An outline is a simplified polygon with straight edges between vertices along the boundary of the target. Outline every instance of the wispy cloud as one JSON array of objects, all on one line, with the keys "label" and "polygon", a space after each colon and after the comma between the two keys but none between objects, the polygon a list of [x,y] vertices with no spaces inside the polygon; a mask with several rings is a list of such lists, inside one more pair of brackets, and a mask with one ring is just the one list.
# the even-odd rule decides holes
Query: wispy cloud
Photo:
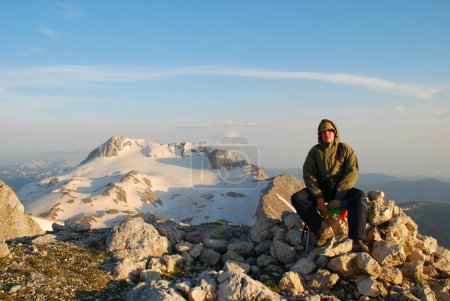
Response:
[{"label": "wispy cloud", "polygon": [[192,129],[199,130],[203,129],[220,128],[238,128],[253,127],[257,127],[261,126],[254,122],[246,121],[223,120],[219,120],[214,123],[208,124],[182,124],[176,125],[176,128],[183,129],[188,129],[188,130]]},{"label": "wispy cloud", "polygon": [[292,71],[279,71],[250,69],[224,69],[220,70],[211,70],[211,74],[247,77],[273,79],[295,79],[314,80],[339,84],[352,85],[392,94],[405,95],[412,96],[417,98],[430,99],[436,94],[450,89],[450,82],[445,84],[435,85],[414,84],[391,81],[380,78],[342,73],[322,73],[314,72]]},{"label": "wispy cloud", "polygon": [[56,30],[46,26],[42,26],[39,28],[39,32],[44,35],[48,37],[49,39],[53,40],[57,40],[59,36],[59,34]]},{"label": "wispy cloud", "polygon": [[[0,68],[0,79],[3,86],[17,87],[38,86],[43,87],[66,86],[94,83],[121,82],[141,82],[166,79],[177,76],[219,76],[270,79],[288,79],[309,80],[354,86],[377,91],[383,93],[409,96],[422,99],[430,99],[436,94],[450,90],[450,82],[433,84],[427,84],[405,83],[374,77],[342,73],[327,73],[296,71],[280,71],[257,69],[251,69],[210,66],[159,69],[155,68],[96,66],[62,65],[62,66],[28,68]],[[43,28],[42,32],[54,40],[58,35],[57,31],[47,28]]]},{"label": "wispy cloud", "polygon": [[75,18],[80,16],[83,14],[83,10],[74,6],[63,3],[59,3],[58,5],[62,10],[63,16],[66,18]]},{"label": "wispy cloud", "polygon": [[395,112],[401,114],[405,115],[409,117],[411,116],[428,117],[435,117],[435,118],[443,116],[449,116],[449,112],[447,107],[440,106],[436,105],[425,104],[421,104],[421,105],[412,106],[408,107],[402,106],[396,106],[395,108]]},{"label": "wispy cloud", "polygon": [[203,125],[199,124],[200,125],[194,125],[186,124],[184,125],[178,125],[174,126],[178,129],[193,130],[199,130],[208,129],[212,126],[207,125]]},{"label": "wispy cloud", "polygon": [[234,121],[230,120],[220,120],[222,121],[217,121],[216,124],[221,127],[258,127],[258,125],[256,123],[252,122]]},{"label": "wispy cloud", "polygon": [[82,97],[68,96],[30,95],[23,93],[14,92],[0,87],[0,120],[3,121],[6,119],[15,118],[21,115],[34,115],[38,111],[50,108],[65,107],[75,104],[110,103],[111,99],[103,99],[96,97]]}]

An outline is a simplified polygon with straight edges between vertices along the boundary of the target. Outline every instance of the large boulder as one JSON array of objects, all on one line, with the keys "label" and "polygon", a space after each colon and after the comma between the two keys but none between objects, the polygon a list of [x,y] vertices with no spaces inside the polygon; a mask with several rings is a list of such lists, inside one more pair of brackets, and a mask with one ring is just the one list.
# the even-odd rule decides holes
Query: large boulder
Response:
[{"label": "large boulder", "polygon": [[39,225],[29,216],[24,213],[24,208],[14,192],[10,187],[0,180],[0,240],[3,240],[17,237],[32,236],[43,234],[44,232]]},{"label": "large boulder", "polygon": [[304,183],[295,177],[288,173],[278,176],[271,179],[271,183],[269,183],[262,196],[256,213],[257,220],[251,230],[251,237],[253,241],[258,242],[269,239],[273,237],[272,233],[274,225],[282,222],[282,214],[289,212],[295,212],[295,209],[292,205],[290,200],[292,195],[305,187]]},{"label": "large boulder", "polygon": [[395,243],[386,241],[379,241],[374,243],[373,252],[372,256],[382,265],[385,266],[387,265],[390,266],[397,266],[401,264],[406,261],[406,255],[403,248],[400,244]]},{"label": "large boulder", "polygon": [[113,270],[114,275],[119,279],[125,279],[129,277],[131,272],[144,268],[146,262],[149,257],[159,257],[171,251],[171,245],[169,241],[166,237],[161,235],[155,227],[145,222],[141,217],[136,217],[125,221],[118,226],[114,227],[111,234],[107,240],[107,252],[112,257],[115,262]]},{"label": "large boulder", "polygon": [[291,263],[295,260],[296,252],[294,248],[288,244],[283,242],[283,241],[278,240],[274,240],[270,250],[271,256],[276,259],[285,264]]},{"label": "large boulder", "polygon": [[328,269],[339,274],[342,277],[348,279],[352,278],[357,275],[360,272],[357,264],[357,257],[358,257],[357,253],[350,253],[348,254],[344,254],[334,258],[328,263]]},{"label": "large boulder", "polygon": [[218,287],[218,301],[233,300],[281,300],[280,296],[272,291],[262,283],[253,279],[247,275],[243,273],[237,273],[229,271],[221,274],[218,278],[218,282],[220,283]]},{"label": "large boulder", "polygon": [[330,272],[329,271],[324,269],[319,269],[314,275],[311,281],[311,283],[310,288],[316,290],[323,290],[327,288],[332,288],[339,280],[340,279],[338,275]]},{"label": "large boulder", "polygon": [[364,276],[357,280],[357,288],[359,293],[364,296],[367,296],[375,298],[378,297],[383,296],[383,297],[387,295],[387,291],[383,285],[383,284],[377,281],[371,277],[365,276]]},{"label": "large boulder", "polygon": [[305,291],[304,285],[298,273],[289,271],[285,273],[279,283],[280,290],[285,293],[288,294],[293,295],[297,295]]}]

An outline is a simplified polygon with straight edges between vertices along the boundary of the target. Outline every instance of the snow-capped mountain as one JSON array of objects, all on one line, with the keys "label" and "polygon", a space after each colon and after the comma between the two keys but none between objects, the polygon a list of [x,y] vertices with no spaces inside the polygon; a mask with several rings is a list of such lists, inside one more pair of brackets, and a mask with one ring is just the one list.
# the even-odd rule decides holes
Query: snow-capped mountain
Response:
[{"label": "snow-capped mountain", "polygon": [[268,183],[262,170],[251,164],[236,152],[188,142],[168,144],[161,144],[138,139],[114,136],[89,154],[87,158],[75,168],[56,177],[50,177],[33,184],[28,184],[17,193],[27,212],[33,215],[60,221],[75,217],[82,218],[94,227],[112,226],[130,215],[143,212],[150,212],[165,217],[193,224],[225,220],[229,222],[243,224],[252,224],[262,191],[267,187]]}]

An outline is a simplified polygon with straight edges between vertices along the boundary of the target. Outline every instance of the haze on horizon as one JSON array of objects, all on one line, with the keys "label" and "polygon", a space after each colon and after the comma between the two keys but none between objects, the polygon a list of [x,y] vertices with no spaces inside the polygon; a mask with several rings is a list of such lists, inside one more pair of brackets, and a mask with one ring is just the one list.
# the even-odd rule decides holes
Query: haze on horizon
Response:
[{"label": "haze on horizon", "polygon": [[119,135],[163,143],[206,141],[214,146],[223,136],[245,136],[258,151],[261,167],[301,167],[308,150],[317,142],[316,129],[321,118],[330,118],[340,127],[343,141],[351,145],[357,153],[362,173],[375,172],[399,175],[450,176],[450,140],[447,133],[450,116],[450,25],[448,2],[377,1],[372,3],[356,1],[334,2],[286,1],[282,4],[268,1],[228,1],[224,2],[186,1],[155,2],[141,1],[126,4],[118,1],[5,1],[0,4],[0,165],[22,160],[61,158],[80,160],[112,136]]}]

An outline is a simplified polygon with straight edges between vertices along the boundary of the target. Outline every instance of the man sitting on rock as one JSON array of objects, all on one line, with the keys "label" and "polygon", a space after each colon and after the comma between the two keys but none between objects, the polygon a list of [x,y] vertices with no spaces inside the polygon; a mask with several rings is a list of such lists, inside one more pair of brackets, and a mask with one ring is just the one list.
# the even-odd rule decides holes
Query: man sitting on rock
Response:
[{"label": "man sitting on rock", "polygon": [[331,209],[346,209],[348,213],[349,238],[353,239],[355,248],[368,253],[369,249],[366,239],[365,227],[367,218],[367,205],[362,201],[367,199],[364,192],[353,187],[357,181],[359,172],[357,159],[353,150],[349,145],[340,142],[340,134],[338,128],[331,120],[323,119],[320,123],[318,129],[318,144],[312,147],[307,156],[303,166],[303,175],[306,188],[292,195],[291,201],[297,212],[312,232],[318,236],[317,246],[323,246],[327,240],[334,236],[333,229],[327,221],[332,217]]}]

